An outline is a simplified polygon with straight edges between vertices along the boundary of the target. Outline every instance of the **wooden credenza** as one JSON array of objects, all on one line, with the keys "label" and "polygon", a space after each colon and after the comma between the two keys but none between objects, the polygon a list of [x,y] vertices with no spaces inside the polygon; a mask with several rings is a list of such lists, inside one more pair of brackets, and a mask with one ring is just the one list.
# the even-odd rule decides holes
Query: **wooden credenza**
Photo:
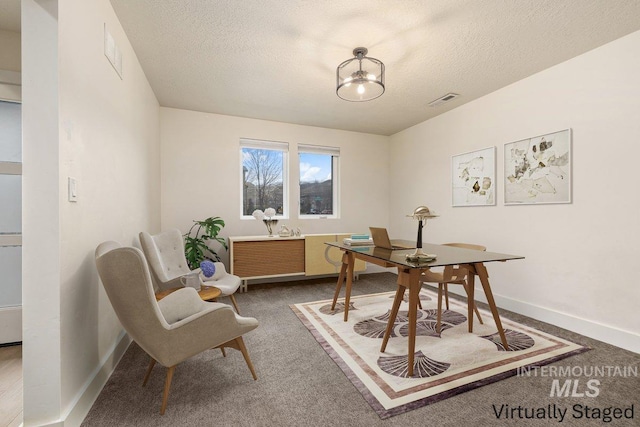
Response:
[{"label": "wooden credenza", "polygon": [[[339,249],[327,246],[325,242],[334,242],[350,236],[350,234],[318,234],[292,237],[245,236],[229,237],[230,247],[230,267],[231,273],[240,277],[243,281],[241,291],[247,291],[247,283],[249,279],[257,279],[299,275],[312,276],[338,273],[341,266],[342,253]],[[355,271],[363,271],[366,267],[366,262],[358,260],[355,266]]]}]

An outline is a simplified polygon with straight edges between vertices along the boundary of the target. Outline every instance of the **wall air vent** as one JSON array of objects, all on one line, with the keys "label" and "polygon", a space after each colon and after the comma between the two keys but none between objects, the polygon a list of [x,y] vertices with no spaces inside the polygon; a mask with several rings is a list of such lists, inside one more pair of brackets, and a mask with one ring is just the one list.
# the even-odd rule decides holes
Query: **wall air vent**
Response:
[{"label": "wall air vent", "polygon": [[450,101],[455,98],[459,96],[459,94],[453,93],[449,93],[433,101],[428,104],[429,106],[434,107],[438,106],[442,104]]}]

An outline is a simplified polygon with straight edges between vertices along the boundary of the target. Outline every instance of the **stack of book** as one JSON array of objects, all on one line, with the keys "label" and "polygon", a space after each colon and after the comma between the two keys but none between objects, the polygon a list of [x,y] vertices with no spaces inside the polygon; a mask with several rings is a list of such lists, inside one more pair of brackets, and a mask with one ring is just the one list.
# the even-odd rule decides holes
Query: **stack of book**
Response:
[{"label": "stack of book", "polygon": [[369,235],[365,234],[353,234],[350,238],[346,238],[342,241],[345,245],[356,246],[364,246],[373,245],[373,239]]}]

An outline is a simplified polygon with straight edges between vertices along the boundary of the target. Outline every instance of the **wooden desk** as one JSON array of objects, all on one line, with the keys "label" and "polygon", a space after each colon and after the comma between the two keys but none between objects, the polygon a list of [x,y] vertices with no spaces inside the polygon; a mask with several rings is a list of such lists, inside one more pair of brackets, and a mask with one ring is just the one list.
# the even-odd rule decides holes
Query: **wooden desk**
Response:
[{"label": "wooden desk", "polygon": [[[421,274],[433,267],[440,267],[450,265],[458,265],[468,270],[468,318],[473,320],[474,282],[475,275],[479,277],[490,308],[504,348],[508,350],[508,345],[490,286],[487,271],[483,263],[497,261],[504,261],[525,258],[519,256],[480,251],[441,245],[423,244],[423,252],[438,255],[435,260],[424,263],[411,262],[406,260],[406,255],[413,253],[414,249],[406,250],[391,250],[375,247],[353,247],[339,243],[328,243],[327,245],[337,247],[344,252],[342,260],[342,266],[333,299],[332,310],[334,309],[345,277],[346,281],[345,308],[344,321],[348,320],[348,314],[351,288],[353,280],[353,267],[355,259],[360,259],[385,267],[398,267],[398,287],[394,300],[381,348],[381,353],[385,351],[399,308],[404,296],[405,290],[409,289],[409,308],[408,361],[408,375],[412,377],[414,367],[417,309],[421,284],[420,280]],[[410,241],[398,241],[404,245],[411,245]],[[473,322],[469,322],[469,332],[472,332]]]},{"label": "wooden desk", "polygon": [[[198,293],[203,301],[210,301],[214,300],[221,295],[221,290],[213,286],[202,286]],[[159,301],[168,295],[182,288],[183,287],[176,287],[157,292],[155,295],[157,301]]]}]

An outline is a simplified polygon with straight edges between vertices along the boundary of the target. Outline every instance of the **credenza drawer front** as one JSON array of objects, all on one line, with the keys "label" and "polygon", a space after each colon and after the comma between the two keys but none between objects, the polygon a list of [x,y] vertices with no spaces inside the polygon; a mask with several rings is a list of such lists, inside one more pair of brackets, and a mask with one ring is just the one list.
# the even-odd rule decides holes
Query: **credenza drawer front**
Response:
[{"label": "credenza drawer front", "polygon": [[234,274],[240,277],[255,277],[290,274],[299,273],[304,275],[305,267],[305,247],[304,240],[301,239],[297,240],[250,241],[238,241],[233,243],[233,256]]},{"label": "credenza drawer front", "polygon": [[[335,235],[317,235],[313,236],[305,236],[305,274],[308,276],[327,274],[334,274],[339,271],[339,267],[328,262],[325,256],[327,250],[335,249],[326,245],[325,242],[329,241],[333,242],[337,241]],[[341,262],[341,250],[336,250],[338,259],[337,262]]]}]

